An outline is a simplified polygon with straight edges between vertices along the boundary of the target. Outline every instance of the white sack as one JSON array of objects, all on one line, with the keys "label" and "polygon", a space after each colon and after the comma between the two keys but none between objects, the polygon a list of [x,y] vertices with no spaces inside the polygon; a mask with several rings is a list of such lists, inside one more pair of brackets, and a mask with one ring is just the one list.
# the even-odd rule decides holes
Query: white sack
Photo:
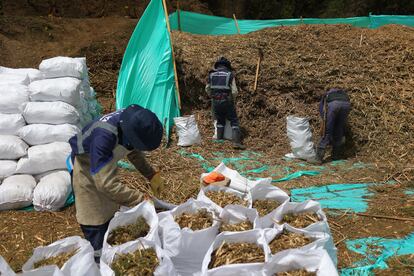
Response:
[{"label": "white sack", "polygon": [[100,268],[102,276],[115,276],[114,272],[110,267],[112,263],[116,259],[119,254],[124,254],[134,252],[139,249],[145,249],[154,248],[156,252],[159,262],[158,266],[154,272],[153,276],[173,276],[177,275],[174,267],[170,259],[161,248],[158,243],[151,241],[143,239],[139,239],[139,240],[120,246],[111,250],[107,256],[101,256]]},{"label": "white sack", "polygon": [[14,174],[16,170],[17,162],[13,160],[0,160],[0,180]]},{"label": "white sack", "polygon": [[7,263],[1,255],[0,257],[0,275],[3,276],[15,276],[16,274],[14,272]]},{"label": "white sack", "polygon": [[0,114],[0,135],[16,135],[17,131],[22,127],[25,126],[25,121],[22,115],[20,114]]},{"label": "white sack", "polygon": [[34,264],[39,261],[48,258],[77,249],[77,253],[67,261],[60,270],[66,276],[97,276],[101,274],[94,260],[94,251],[91,245],[88,241],[77,236],[73,236],[55,242],[47,246],[42,246],[35,248],[32,256],[22,267],[23,272],[27,272],[33,270]]},{"label": "white sack", "polygon": [[[114,218],[110,221],[107,232],[105,233],[102,251],[102,256],[107,254],[111,254],[112,250],[120,246],[112,246],[107,243],[108,236],[111,231],[118,227],[135,223],[139,217],[143,217],[146,221],[150,228],[149,232],[144,238],[151,241],[159,242],[158,229],[158,217],[155,211],[154,205],[150,201],[145,201],[126,211],[122,211],[115,213]],[[133,243],[133,240],[124,244],[127,245]]]},{"label": "white sack", "polygon": [[[232,129],[231,124],[229,120],[226,120],[225,128],[224,133],[224,137],[222,137],[226,140],[232,140]],[[214,123],[214,127],[215,131],[213,137],[213,139],[217,139],[217,122],[215,119]]]},{"label": "white sack", "polygon": [[77,126],[69,124],[56,125],[42,124],[32,124],[23,127],[17,131],[17,135],[22,139],[29,145],[38,145],[50,143],[55,142],[68,142],[71,137],[76,135],[81,131]]},{"label": "white sack", "polygon": [[28,146],[23,140],[16,136],[8,135],[0,135],[0,160],[9,159],[17,159],[23,156],[27,153]]},{"label": "white sack", "polygon": [[199,193],[197,197],[197,200],[205,202],[209,204],[219,212],[222,212],[222,208],[207,196],[206,193],[210,191],[221,191],[223,192],[232,194],[238,197],[247,201],[247,205],[245,207],[251,208],[252,207],[252,203],[251,196],[249,192],[245,193],[238,191],[228,187],[223,187],[211,185],[207,186],[204,186],[201,188]]},{"label": "white sack", "polygon": [[42,73],[41,74],[40,70],[31,68],[12,68],[4,67],[0,66],[0,74],[10,74],[26,76],[26,74],[29,78],[31,83],[32,82],[43,78]]},{"label": "white sack", "polygon": [[322,210],[319,202],[311,200],[308,200],[301,203],[286,202],[276,209],[276,212],[273,213],[273,217],[270,219],[262,222],[264,227],[270,227],[275,224],[275,221],[280,223],[283,219],[284,215],[289,214],[312,213],[316,213],[320,220],[319,222],[316,222],[303,229],[308,231],[317,232],[322,232],[330,234],[330,232],[325,213]]},{"label": "white sack", "polygon": [[80,79],[87,77],[87,73],[86,58],[76,58],[57,56],[59,57],[50,58],[42,61],[39,66],[40,71],[44,74],[45,78],[53,78],[68,77],[72,77]]},{"label": "white sack", "polygon": [[265,275],[274,275],[280,272],[286,272],[305,269],[309,272],[316,272],[316,276],[338,276],[337,270],[334,264],[328,254],[324,249],[317,249],[309,250],[305,252],[296,250],[290,250],[284,254],[277,255],[272,258],[269,262],[265,264]]},{"label": "white sack", "polygon": [[22,104],[29,101],[29,92],[27,86],[18,84],[0,84],[0,113],[11,114],[16,113],[20,113],[21,111],[19,107]]},{"label": "white sack", "polygon": [[66,160],[71,152],[71,148],[69,143],[61,142],[56,142],[48,144],[33,146],[28,149],[28,156],[21,158],[18,162],[17,166],[16,173],[39,174],[45,172],[53,170],[62,169],[66,169]]},{"label": "white sack", "polygon": [[25,85],[27,86],[30,82],[30,80],[28,76],[27,75],[11,74],[4,74],[0,73],[0,84],[10,84],[21,85]]},{"label": "white sack", "polygon": [[[270,184],[271,184],[272,179],[270,178],[264,178],[256,180],[249,180],[246,178],[242,176],[235,170],[226,167],[224,163],[221,163],[220,165],[216,167],[213,171],[223,174],[223,175],[231,180],[229,187],[236,190],[243,192],[250,191],[250,189],[257,185]],[[201,175],[201,179],[205,177],[209,173],[205,173]]]},{"label": "white sack", "polygon": [[80,88],[81,82],[79,79],[67,77],[63,77],[65,78],[46,79],[33,82],[29,85],[30,101],[52,102],[59,101],[65,102],[71,105],[76,107],[80,107]]},{"label": "white sack", "polygon": [[285,231],[289,233],[294,233],[303,235],[309,238],[313,241],[312,242],[301,247],[293,248],[286,250],[279,251],[274,254],[271,252],[272,256],[276,256],[281,254],[285,254],[289,251],[294,250],[305,252],[315,249],[320,248],[327,250],[327,252],[331,252],[335,253],[331,257],[336,260],[336,248],[335,248],[330,235],[326,233],[320,232],[313,232],[301,229],[294,228],[286,224],[282,226],[277,226],[273,228],[264,229],[264,233],[267,244],[271,243],[275,238],[279,236]]},{"label": "white sack", "polygon": [[219,224],[218,220],[214,220],[212,226],[208,228],[196,231],[194,231],[189,228],[181,229],[179,225],[175,222],[175,217],[183,213],[196,213],[198,210],[205,209],[212,214],[213,218],[217,218],[214,207],[204,202],[189,199],[186,203],[180,205],[171,211],[160,213],[159,218],[160,233],[163,247],[169,257],[170,256],[176,269],[178,274],[184,276],[193,274],[200,271],[204,256],[210,246],[218,233]]},{"label": "white sack", "polygon": [[[261,200],[270,199],[278,202],[281,204],[285,202],[290,200],[290,198],[286,192],[275,186],[270,184],[261,184],[253,187],[250,191],[252,198],[252,203],[256,200]],[[268,221],[273,215],[277,208],[276,209],[266,215],[262,217],[259,217],[258,222],[259,220],[260,225],[262,221]]]},{"label": "white sack", "polygon": [[0,211],[7,210],[19,209],[32,205],[33,191],[36,185],[36,182],[33,176],[29,175],[14,175],[6,178],[0,186]]},{"label": "white sack", "polygon": [[303,118],[294,116],[287,116],[287,135],[290,141],[292,151],[292,155],[288,156],[291,157],[307,160],[314,159],[316,154],[312,140],[312,132],[309,124],[309,120],[307,118]]},{"label": "white sack", "polygon": [[72,191],[71,178],[69,172],[65,171],[59,171],[57,172],[53,172],[41,178],[38,184],[34,190],[33,197],[33,203],[35,211],[57,211],[64,207],[66,201]]},{"label": "white sack", "polygon": [[79,114],[75,107],[63,102],[29,102],[22,106],[23,110],[23,115],[25,119],[28,124],[51,124],[55,125],[62,124],[72,124],[76,125],[79,121]]},{"label": "white sack", "polygon": [[19,276],[65,276],[65,275],[56,265],[52,265],[50,266],[44,266],[37,269],[32,270],[19,274]]},{"label": "white sack", "polygon": [[263,248],[263,252],[265,257],[265,262],[267,262],[271,257],[269,248],[264,237],[264,233],[262,229],[255,229],[250,231],[238,232],[225,232],[218,235],[206,253],[202,265],[202,275],[219,276],[248,275],[263,275],[261,272],[263,269],[265,263],[258,263],[236,264],[225,265],[217,267],[218,268],[208,269],[208,266],[211,260],[211,255],[223,242],[230,243],[240,243],[244,242],[257,244],[259,247]]},{"label": "white sack", "polygon": [[254,230],[256,228],[261,228],[261,227],[258,221],[259,216],[258,215],[257,210],[240,206],[238,205],[227,205],[222,211],[219,216],[221,221],[221,223],[233,224],[237,224],[247,220],[251,222],[253,226]]},{"label": "white sack", "polygon": [[184,117],[178,117],[174,118],[174,122],[177,128],[177,132],[179,137],[178,146],[190,146],[196,144],[200,144],[201,142],[201,137],[194,114],[190,116]]}]

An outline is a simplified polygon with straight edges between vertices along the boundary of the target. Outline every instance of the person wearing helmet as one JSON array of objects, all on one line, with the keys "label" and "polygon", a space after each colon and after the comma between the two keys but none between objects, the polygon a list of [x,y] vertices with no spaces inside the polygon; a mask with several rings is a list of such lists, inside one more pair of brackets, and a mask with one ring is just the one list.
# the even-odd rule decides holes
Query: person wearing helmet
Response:
[{"label": "person wearing helmet", "polygon": [[338,160],[342,157],[345,138],[344,136],[347,123],[347,119],[350,112],[351,106],[350,99],[346,91],[342,89],[333,88],[324,94],[319,105],[319,111],[323,121],[323,130],[322,137],[317,148],[315,163],[322,164],[326,148],[330,143],[332,146],[332,160]]},{"label": "person wearing helmet", "polygon": [[221,140],[224,138],[224,134],[226,119],[230,121],[232,129],[232,135],[233,147],[236,149],[245,149],[241,142],[241,135],[238,116],[237,115],[235,107],[234,100],[238,93],[234,73],[233,74],[230,61],[224,57],[220,57],[214,64],[214,69],[209,72],[207,84],[205,89],[212,102],[213,117],[217,120],[217,140]]},{"label": "person wearing helmet", "polygon": [[126,108],[103,116],[84,127],[81,133],[72,137],[69,141],[72,149],[71,156],[73,167],[73,188],[75,197],[76,217],[86,239],[90,241],[95,251],[95,256],[99,258],[103,243],[104,235],[111,219],[120,206],[132,207],[144,200],[144,194],[121,183],[117,173],[117,162],[126,156],[141,174],[150,181],[152,191],[155,196],[159,194],[163,187],[163,183],[159,172],[155,171],[146,161],[142,151],[151,151],[157,149],[160,145],[163,133],[162,125],[154,113],[138,105],[131,105]]}]

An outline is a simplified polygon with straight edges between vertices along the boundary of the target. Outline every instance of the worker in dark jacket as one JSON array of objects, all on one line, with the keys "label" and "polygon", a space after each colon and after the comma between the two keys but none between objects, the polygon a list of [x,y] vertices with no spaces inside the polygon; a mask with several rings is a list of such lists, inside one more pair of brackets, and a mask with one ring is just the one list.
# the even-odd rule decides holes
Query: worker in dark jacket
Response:
[{"label": "worker in dark jacket", "polygon": [[217,122],[217,140],[221,140],[224,138],[224,134],[226,119],[230,121],[232,129],[232,140],[235,149],[245,149],[241,142],[241,134],[238,117],[236,112],[234,100],[237,95],[237,88],[234,74],[232,71],[231,63],[225,57],[221,57],[214,63],[214,69],[209,72],[206,88],[207,95],[212,99],[212,105],[213,115]]},{"label": "worker in dark jacket", "polygon": [[155,171],[146,161],[142,151],[152,151],[159,147],[163,133],[162,125],[154,113],[137,105],[132,105],[126,108],[106,115],[92,122],[82,129],[82,133],[72,137],[69,141],[72,148],[71,156],[73,165],[73,187],[75,196],[76,216],[86,239],[90,241],[95,251],[95,256],[99,258],[104,236],[111,219],[120,206],[133,207],[145,199],[143,194],[122,184],[117,174],[117,162],[126,156],[144,177],[150,181],[153,194],[157,196],[163,187],[163,183],[159,172]]},{"label": "worker in dark jacket", "polygon": [[351,106],[349,97],[345,90],[334,88],[336,89],[330,89],[322,98],[320,102],[319,109],[322,119],[323,117],[324,131],[323,136],[318,146],[316,157],[318,163],[322,163],[325,153],[326,148],[330,143],[332,146],[332,159],[336,160],[340,159],[343,153],[343,146],[345,142],[345,138],[344,136],[347,123],[348,114],[349,114]]}]

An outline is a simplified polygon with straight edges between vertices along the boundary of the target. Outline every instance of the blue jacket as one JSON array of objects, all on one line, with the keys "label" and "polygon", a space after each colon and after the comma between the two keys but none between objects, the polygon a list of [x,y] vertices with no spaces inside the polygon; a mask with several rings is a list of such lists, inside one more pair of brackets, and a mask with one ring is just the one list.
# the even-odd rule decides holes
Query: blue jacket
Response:
[{"label": "blue jacket", "polygon": [[105,115],[100,118],[93,121],[87,125],[82,129],[82,133],[74,136],[69,141],[72,149],[71,158],[73,163],[76,155],[89,154],[90,158],[90,172],[93,176],[95,174],[112,160],[113,156],[113,151],[117,145],[122,145],[128,148],[130,148],[120,132],[119,123],[121,115],[124,109]]}]

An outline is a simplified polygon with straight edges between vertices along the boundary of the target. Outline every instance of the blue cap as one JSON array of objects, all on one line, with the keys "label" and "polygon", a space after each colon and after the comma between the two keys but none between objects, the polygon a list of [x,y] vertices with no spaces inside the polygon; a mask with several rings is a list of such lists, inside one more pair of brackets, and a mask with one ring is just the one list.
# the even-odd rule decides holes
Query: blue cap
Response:
[{"label": "blue cap", "polygon": [[125,109],[121,115],[120,120],[120,126],[124,135],[127,139],[130,144],[136,149],[143,151],[151,151],[156,149],[160,146],[163,134],[163,128],[161,123],[153,112],[138,105],[133,104],[129,106]]}]

